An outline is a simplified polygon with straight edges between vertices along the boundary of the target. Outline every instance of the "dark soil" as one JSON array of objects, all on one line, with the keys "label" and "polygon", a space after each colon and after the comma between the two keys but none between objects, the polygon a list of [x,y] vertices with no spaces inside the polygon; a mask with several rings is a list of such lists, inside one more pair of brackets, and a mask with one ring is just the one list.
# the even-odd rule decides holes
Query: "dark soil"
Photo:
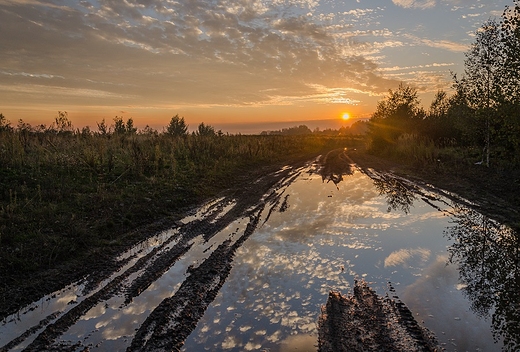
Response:
[{"label": "dark soil", "polygon": [[[229,274],[236,249],[248,238],[257,226],[260,212],[266,207],[283,209],[284,199],[277,199],[272,189],[279,181],[291,182],[292,177],[297,177],[297,168],[305,163],[302,159],[293,163],[292,167],[279,172],[282,165],[251,171],[236,180],[235,186],[221,194],[237,204],[221,218],[190,222],[185,225],[178,221],[189,209],[123,235],[120,246],[113,246],[102,252],[91,252],[88,261],[70,262],[59,267],[22,278],[12,278],[11,284],[0,287],[0,320],[22,307],[81,278],[86,278],[92,289],[126,263],[115,259],[117,254],[156,233],[174,227],[179,230],[175,244],[167,250],[168,241],[155,250],[164,250],[156,258],[154,250],[139,260],[131,268],[49,325],[26,350],[68,350],[71,346],[56,346],[54,340],[94,305],[122,291],[121,284],[129,274],[139,271],[144,273],[124,291],[126,302],[130,302],[169,268],[190,248],[192,239],[201,234],[208,240],[239,217],[247,216],[249,220],[246,230],[235,243],[224,241],[203,263],[189,270],[189,275],[175,295],[164,300],[148,317],[136,333],[129,350],[178,350],[212,301]],[[362,350],[403,351],[434,351],[436,347],[428,332],[419,327],[405,306],[390,299],[381,299],[364,284],[357,284],[352,297],[346,298],[337,293],[331,293],[326,313],[327,319],[323,318],[323,332],[320,337],[322,351]],[[375,169],[382,173],[391,172],[427,186],[441,188],[467,198],[478,210],[494,219],[518,226],[518,185],[504,184],[504,176],[492,176],[489,170],[468,170],[467,174],[442,171],[421,170],[406,164],[382,159],[354,149],[337,149],[325,155],[322,160],[321,171],[323,179],[337,183],[343,175],[352,172],[349,162],[353,161],[363,170]],[[354,320],[344,320],[346,311],[351,313]],[[352,324],[362,324],[355,329]],[[263,197],[267,193],[272,194],[267,198]],[[352,336],[345,340],[341,336]]]},{"label": "dark soil", "polygon": [[[219,207],[226,203],[225,199],[236,201],[235,206],[219,218],[214,218],[219,212],[215,212],[201,220],[194,220],[185,224],[178,222],[171,218],[142,230],[141,236],[152,235],[162,228],[175,227],[179,232],[148,253],[120,275],[113,278],[104,286],[49,324],[56,317],[51,317],[37,326],[45,328],[25,350],[30,351],[67,351],[85,347],[77,344],[73,346],[59,342],[58,338],[95,305],[117,295],[125,294],[125,304],[129,303],[174,264],[193,244],[192,240],[202,234],[206,242],[238,218],[249,217],[249,222],[243,234],[233,244],[230,240],[225,241],[214,250],[208,258],[198,265],[193,265],[187,272],[188,276],[175,295],[164,300],[151,313],[137,332],[128,351],[137,351],[180,350],[186,338],[193,330],[209,304],[213,301],[230,272],[235,252],[254,231],[258,224],[260,214],[265,207],[278,208],[284,202],[276,192],[276,185],[279,181],[290,182],[299,175],[297,168],[305,163],[303,161],[290,168],[285,168],[281,171],[279,166],[270,170],[258,170],[247,179],[255,187],[247,187],[241,181],[238,186],[225,192],[224,199],[214,207]],[[106,280],[129,260],[117,261],[114,257],[91,263],[84,270],[92,270],[86,278],[87,290],[97,288],[102,281]],[[0,350],[8,350],[14,347],[29,335],[29,331],[19,338],[0,346]],[[124,285],[126,278],[139,271],[139,277],[129,286]],[[34,298],[47,293],[44,288],[39,292],[36,286],[34,289]],[[77,278],[72,271],[69,276],[60,278],[65,281]],[[28,287],[32,284],[27,281],[23,283]],[[12,304],[8,309],[15,309],[16,305]],[[14,296],[21,301],[25,297]],[[59,283],[58,279],[52,282]]]},{"label": "dark soil", "polygon": [[[326,304],[319,319],[319,352],[351,352],[386,351],[390,352],[441,351],[432,333],[418,324],[409,309],[395,296],[380,298],[364,281],[358,282],[356,280],[352,294],[345,296],[338,292],[331,291]],[[390,287],[391,293],[394,289]]]},{"label": "dark soil", "polygon": [[[87,278],[92,288],[126,263],[114,262],[117,256],[147,238],[160,232],[177,226],[180,219],[200,205],[203,201],[199,201],[153,223],[142,226],[119,237],[117,243],[100,249],[91,250],[89,254],[78,260],[71,260],[50,269],[28,274],[22,277],[18,274],[11,275],[5,274],[4,279],[0,283],[0,320],[16,312],[21,308],[43,297],[83,278]],[[222,196],[236,197],[246,203],[242,208],[254,205],[264,193],[278,181],[288,174],[286,172],[276,173],[284,164],[276,164],[270,166],[244,172],[241,176],[234,180],[234,186],[223,192]],[[227,226],[220,221],[212,228],[211,233],[216,233],[221,229],[217,226]],[[157,266],[155,275],[159,274],[169,266],[167,262],[161,267]],[[294,161],[293,166],[303,165],[308,159]],[[171,253],[171,261],[183,253]],[[132,292],[127,293],[127,299],[131,299]],[[135,292],[143,287],[135,287]],[[250,187],[256,180],[255,187]],[[209,232],[205,236],[212,236]]]}]

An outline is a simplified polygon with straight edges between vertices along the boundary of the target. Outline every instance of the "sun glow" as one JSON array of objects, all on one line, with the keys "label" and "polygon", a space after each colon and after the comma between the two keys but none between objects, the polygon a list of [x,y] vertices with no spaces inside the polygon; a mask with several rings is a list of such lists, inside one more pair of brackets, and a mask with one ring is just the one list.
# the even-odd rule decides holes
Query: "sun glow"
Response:
[{"label": "sun glow", "polygon": [[343,113],[342,118],[344,120],[348,120],[350,118],[350,114],[348,113]]}]

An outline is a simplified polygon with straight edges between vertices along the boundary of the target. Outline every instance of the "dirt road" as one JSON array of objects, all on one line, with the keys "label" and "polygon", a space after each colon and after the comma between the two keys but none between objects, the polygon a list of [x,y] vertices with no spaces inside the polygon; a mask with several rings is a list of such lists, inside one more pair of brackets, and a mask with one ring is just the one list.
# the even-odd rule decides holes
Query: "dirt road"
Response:
[{"label": "dirt road", "polygon": [[[196,261],[187,266],[185,278],[173,295],[167,297],[151,310],[145,320],[134,323],[135,332],[127,351],[178,351],[225,281],[231,269],[235,252],[254,231],[260,219],[260,214],[267,207],[270,212],[283,209],[283,200],[276,190],[299,175],[299,166],[285,168],[257,179],[250,188],[224,196],[202,208],[199,213],[188,216],[177,223],[166,234],[145,243],[139,249],[135,248],[115,258],[99,271],[94,271],[84,279],[73,285],[74,297],[64,307],[56,302],[71,293],[70,289],[44,299],[50,303],[40,301],[32,304],[22,315],[27,315],[36,310],[48,310],[46,317],[28,327],[24,333],[11,337],[1,336],[0,351],[7,351],[20,345],[26,351],[69,351],[88,350],[92,345],[73,338],[68,339],[63,336],[90,312],[100,307],[117,309],[123,307],[132,307],[134,299],[152,285],[184,255],[191,250],[202,251]],[[238,219],[244,219],[245,227],[225,231],[227,227]],[[17,316],[11,316],[6,323],[17,324]]]},{"label": "dirt road", "polygon": [[[5,327],[17,325],[17,329],[5,328],[0,336],[0,351],[8,351],[16,348],[28,351],[85,351],[102,345],[102,349],[136,351],[178,351],[215,298],[230,273],[236,252],[255,230],[275,212],[284,212],[287,208],[287,197],[282,190],[302,174],[303,165],[292,165],[264,175],[245,188],[236,189],[205,205],[201,209],[175,221],[169,220],[155,228],[168,228],[109,260],[104,260],[102,267],[93,260],[90,274],[51,296],[47,296],[3,322]],[[366,285],[357,285],[352,298],[347,299],[337,293],[332,293],[322,320],[323,329],[320,333],[321,351],[340,350],[338,346],[350,346],[343,341],[336,341],[337,331],[342,331],[356,323],[364,337],[354,336],[349,341],[358,341],[365,351],[368,345],[378,350],[386,346],[387,350],[435,350],[433,341],[426,331],[419,327],[403,303],[380,299]],[[354,166],[346,150],[335,150],[325,156],[314,168],[321,173],[323,182],[339,183],[344,175],[352,174]],[[410,203],[405,189],[402,197],[393,197],[390,206],[405,208]],[[178,273],[175,279],[165,277],[165,273],[173,268],[175,263]],[[408,186],[398,180],[391,186],[396,188]],[[376,181],[386,176],[383,172],[371,177]],[[345,314],[353,312],[354,320],[344,320]],[[125,320],[121,319],[120,311],[125,311]],[[13,296],[21,294],[13,291]],[[372,311],[367,314],[369,305]],[[401,341],[398,347],[395,341]]]}]

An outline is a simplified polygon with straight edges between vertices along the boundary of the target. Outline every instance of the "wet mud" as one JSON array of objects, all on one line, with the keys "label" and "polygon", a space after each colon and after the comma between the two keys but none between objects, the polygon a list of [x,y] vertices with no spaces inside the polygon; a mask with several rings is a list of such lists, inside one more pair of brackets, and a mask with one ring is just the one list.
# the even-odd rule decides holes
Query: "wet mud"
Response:
[{"label": "wet mud", "polygon": [[[268,221],[272,213],[288,211],[291,197],[282,190],[301,175],[303,164],[284,167],[276,172],[266,174],[251,182],[248,187],[237,188],[225,194],[216,202],[209,204],[202,215],[195,214],[187,221],[169,219],[146,230],[150,236],[160,229],[170,228],[174,231],[157,245],[124,256],[116,255],[86,268],[90,273],[80,280],[82,289],[79,297],[65,308],[52,312],[21,334],[7,341],[0,339],[0,351],[8,351],[21,345],[25,351],[84,351],[97,347],[86,342],[62,339],[63,335],[93,308],[110,300],[119,300],[119,308],[127,307],[167,272],[187,253],[203,243],[213,243],[204,250],[205,256],[189,265],[178,288],[172,290],[171,295],[161,300],[137,326],[125,347],[127,351],[179,351],[223,286],[232,268],[235,253],[260,225]],[[408,308],[399,299],[390,285],[389,292],[391,296],[379,297],[364,281],[356,282],[351,295],[343,296],[340,292],[331,291],[319,320],[318,341],[319,351],[440,351],[433,334],[419,325]],[[433,207],[440,198],[430,199],[431,193],[422,190],[429,185],[417,187],[415,183],[391,173],[375,171],[362,162],[356,166],[352,157],[357,158],[345,149],[336,149],[321,157],[314,165],[314,172],[320,174],[323,182],[332,182],[338,187],[344,176],[351,175],[356,167],[369,176],[380,193],[386,196],[389,209],[399,209],[407,214],[413,201],[419,197]],[[244,219],[244,227],[235,229],[224,239],[215,239],[238,220]],[[31,296],[47,294],[43,289]],[[443,193],[448,198],[453,196],[448,193]]]},{"label": "wet mud", "polygon": [[277,193],[277,189],[285,186],[299,176],[300,164],[260,177],[248,190],[236,190],[208,207],[203,217],[193,219],[185,223],[174,223],[175,233],[158,245],[137,259],[135,254],[105,264],[101,270],[93,272],[82,281],[82,300],[69,302],[72,308],[54,312],[16,338],[10,341],[2,341],[0,351],[8,351],[23,343],[27,339],[32,338],[32,342],[25,347],[23,351],[80,351],[95,347],[81,342],[71,342],[61,341],[61,336],[92,309],[97,305],[119,296],[124,296],[123,307],[129,304],[174,265],[196,243],[195,239],[200,237],[204,244],[239,218],[250,219],[242,233],[239,229],[231,234],[232,239],[225,240],[214,248],[207,248],[208,257],[200,263],[195,262],[188,267],[185,279],[178,290],[170,297],[164,299],[148,316],[140,326],[127,349],[129,351],[175,351],[179,350],[223,285],[231,269],[235,251],[242,245],[258,226],[260,215],[267,205],[269,212],[282,211],[287,208],[287,196],[283,198]]},{"label": "wet mud", "polygon": [[[319,321],[319,352],[335,352],[400,351],[441,351],[432,333],[419,325],[408,308],[395,296],[379,297],[368,285],[365,281],[356,281],[352,293],[344,296],[339,292],[330,291],[326,306],[322,308],[322,312]],[[395,290],[390,286],[390,294]]]}]

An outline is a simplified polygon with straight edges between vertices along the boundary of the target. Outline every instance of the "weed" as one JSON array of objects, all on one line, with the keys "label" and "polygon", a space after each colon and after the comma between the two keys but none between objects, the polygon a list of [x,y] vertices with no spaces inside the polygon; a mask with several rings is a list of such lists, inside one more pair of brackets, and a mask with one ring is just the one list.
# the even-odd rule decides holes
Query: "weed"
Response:
[{"label": "weed", "polygon": [[18,128],[0,130],[0,252],[0,272],[13,274],[53,267],[62,262],[87,255],[93,251],[99,251],[109,243],[120,243],[121,236],[131,229],[160,219],[233,185],[242,173],[261,167],[290,161],[299,158],[309,158],[327,150],[359,141],[336,136],[281,136],[277,135],[263,136],[228,135],[203,133],[180,135],[173,133],[137,133],[132,125],[120,123],[114,133],[101,122],[100,133],[94,133],[88,129],[74,130],[65,113],[49,128],[42,127],[35,129],[20,121]]}]

